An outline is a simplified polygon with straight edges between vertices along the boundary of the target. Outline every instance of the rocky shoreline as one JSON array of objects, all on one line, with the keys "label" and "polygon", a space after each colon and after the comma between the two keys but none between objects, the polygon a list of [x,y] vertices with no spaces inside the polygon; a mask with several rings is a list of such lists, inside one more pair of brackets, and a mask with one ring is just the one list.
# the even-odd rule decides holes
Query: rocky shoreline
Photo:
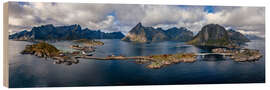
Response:
[{"label": "rocky shoreline", "polygon": [[63,64],[70,65],[79,63],[78,57],[79,58],[89,59],[104,60],[128,60],[132,59],[136,61],[136,62],[140,62],[144,61],[149,62],[151,63],[146,66],[148,68],[157,69],[168,65],[182,62],[187,63],[195,62],[196,60],[196,54],[192,53],[187,53],[169,54],[158,55],[146,56],[136,56],[132,57],[120,56],[116,56],[98,57],[85,55],[79,52],[82,51],[83,51],[83,49],[79,51],[75,51],[71,53],[69,52],[62,52],[56,48],[54,46],[44,42],[41,42],[36,44],[31,45],[27,45],[25,49],[20,53],[23,54],[30,54],[43,58],[50,58],[54,60],[54,64]]},{"label": "rocky shoreline", "polygon": [[[141,64],[146,64],[146,67],[149,68],[154,69],[158,69],[172,64],[183,63],[191,63],[196,61],[199,54],[197,53],[186,53],[166,54],[157,55],[143,56],[134,56],[130,57],[124,56],[113,56],[113,55],[105,57],[97,57],[90,55],[82,53],[82,52],[86,52],[89,49],[91,49],[91,53],[95,51],[95,48],[86,47],[74,46],[70,47],[79,51],[69,52],[63,52],[59,50],[55,47],[45,42],[40,42],[32,45],[27,45],[23,51],[20,53],[25,54],[30,54],[43,58],[50,58],[54,60],[54,64],[63,64],[70,65],[79,63],[79,58],[87,59],[104,60],[135,60],[136,63]],[[214,48],[216,49],[212,49],[212,53],[218,53],[223,54],[227,56],[233,60],[239,62],[250,61],[254,61],[259,60],[262,56],[262,54],[257,50],[242,48],[230,49],[232,48]],[[93,44],[96,45],[104,45],[102,44]],[[80,42],[83,43],[85,42]]]},{"label": "rocky shoreline", "polygon": [[90,46],[88,47],[92,46],[93,47],[100,46],[104,45],[104,43],[100,41],[93,40],[85,39],[81,39],[77,40],[73,40],[73,42],[80,44],[83,44],[85,46]]},{"label": "rocky shoreline", "polygon": [[223,48],[215,48],[217,49],[212,49],[212,52],[217,53],[231,53],[231,56],[228,56],[233,60],[239,62],[251,61],[255,61],[259,60],[262,56],[262,55],[259,50],[250,49],[244,48],[231,49]]},{"label": "rocky shoreline", "polygon": [[31,54],[39,57],[48,58],[56,56],[58,56],[60,52],[60,50],[59,50],[55,47],[54,46],[49,44],[45,42],[41,42],[36,44],[30,45],[26,45],[25,48],[21,53],[22,54]]},{"label": "rocky shoreline", "polygon": [[176,54],[168,54],[160,55],[146,56],[149,58],[153,59],[153,61],[150,61],[152,62],[145,67],[153,69],[158,69],[164,67],[168,65],[180,63],[180,62],[187,63],[191,63],[196,61],[196,59],[197,55],[193,53],[178,53]]},{"label": "rocky shoreline", "polygon": [[191,63],[196,61],[196,59],[197,55],[193,53],[178,53],[176,54],[165,54],[159,55],[143,56],[133,56],[129,57],[123,56],[114,56],[102,57],[86,56],[80,56],[75,58],[79,58],[89,59],[102,60],[131,60],[129,59],[136,60],[134,61],[138,64],[147,64],[146,67],[149,68],[154,69],[158,69],[169,65],[183,62],[184,63]]},{"label": "rocky shoreline", "polygon": [[76,64],[79,63],[79,60],[73,56],[79,55],[75,53],[77,52],[70,53],[66,53],[62,52],[52,45],[49,44],[45,42],[40,42],[32,45],[27,45],[23,51],[22,50],[21,54],[29,54],[37,56],[43,58],[50,58],[54,60],[54,64],[63,64],[61,63],[68,65]]}]

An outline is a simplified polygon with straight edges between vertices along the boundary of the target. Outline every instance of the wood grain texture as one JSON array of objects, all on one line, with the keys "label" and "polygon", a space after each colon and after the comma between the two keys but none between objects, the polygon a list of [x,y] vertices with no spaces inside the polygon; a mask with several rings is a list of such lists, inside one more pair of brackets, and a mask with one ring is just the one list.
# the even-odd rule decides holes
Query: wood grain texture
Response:
[{"label": "wood grain texture", "polygon": [[3,72],[4,70],[3,75],[4,73],[3,78],[3,83],[5,87],[9,87],[9,72],[8,57],[8,16],[9,18],[8,13],[8,2],[5,2],[3,6],[4,6],[3,9],[3,35],[4,33],[3,38],[4,39],[3,42],[4,40],[3,47],[4,51],[2,52],[4,53],[3,60],[4,63],[3,64],[4,67],[2,68],[4,69]]}]

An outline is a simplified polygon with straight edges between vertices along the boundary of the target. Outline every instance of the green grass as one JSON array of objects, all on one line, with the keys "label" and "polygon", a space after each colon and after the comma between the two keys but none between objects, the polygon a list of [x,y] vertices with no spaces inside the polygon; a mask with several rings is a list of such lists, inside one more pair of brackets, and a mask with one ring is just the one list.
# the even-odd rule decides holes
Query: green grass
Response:
[{"label": "green grass", "polygon": [[41,53],[50,57],[54,56],[59,54],[60,51],[55,47],[54,46],[49,44],[45,42],[41,42],[36,44],[31,45],[27,45],[23,51],[23,52],[30,53]]}]

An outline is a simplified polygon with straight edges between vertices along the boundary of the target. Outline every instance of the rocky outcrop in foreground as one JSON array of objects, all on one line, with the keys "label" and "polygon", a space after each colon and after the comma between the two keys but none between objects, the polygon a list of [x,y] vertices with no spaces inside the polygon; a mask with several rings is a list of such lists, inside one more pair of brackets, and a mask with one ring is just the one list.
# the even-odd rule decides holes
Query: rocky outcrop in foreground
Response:
[{"label": "rocky outcrop in foreground", "polygon": [[138,23],[135,27],[131,29],[128,33],[122,40],[124,41],[133,42],[148,43],[153,42],[170,41],[181,41],[183,42],[191,40],[193,36],[193,33],[185,28],[184,27],[178,28],[174,27],[167,30],[163,30],[162,28],[144,27],[141,23]]},{"label": "rocky outcrop in foreground", "polygon": [[209,24],[205,26],[204,26],[198,34],[191,40],[186,43],[199,46],[208,46],[223,47],[227,47],[232,48],[240,46],[240,44],[244,44],[245,42],[249,42],[249,38],[248,40],[245,36],[238,32],[233,30],[228,30],[227,32],[224,27],[217,24]]},{"label": "rocky outcrop in foreground", "polygon": [[57,48],[52,45],[49,44],[45,42],[41,42],[36,44],[30,45],[26,45],[25,49],[20,53],[23,54],[32,54],[36,56],[47,58],[48,56],[48,58],[56,56],[58,56],[60,52]]},{"label": "rocky outcrop in foreground", "polygon": [[62,52],[52,45],[49,44],[45,42],[39,42],[39,43],[31,45],[27,45],[23,51],[22,50],[21,54],[29,54],[37,56],[43,58],[51,58],[53,59],[55,64],[60,64],[62,63],[67,65],[76,64],[80,61],[78,60],[73,56],[79,55],[75,53],[64,53]]}]

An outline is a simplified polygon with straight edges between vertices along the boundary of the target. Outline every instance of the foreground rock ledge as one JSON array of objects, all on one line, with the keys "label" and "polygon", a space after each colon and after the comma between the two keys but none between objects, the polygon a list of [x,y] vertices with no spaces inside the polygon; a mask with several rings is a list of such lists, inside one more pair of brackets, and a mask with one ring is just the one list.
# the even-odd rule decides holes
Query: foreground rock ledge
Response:
[{"label": "foreground rock ledge", "polygon": [[55,62],[53,63],[58,64],[59,64],[63,63],[67,65],[76,64],[79,62],[74,56],[78,55],[74,53],[66,53],[62,52],[52,45],[49,44],[45,42],[41,42],[31,45],[26,45],[25,49],[20,53],[23,54],[29,54],[37,56],[43,58],[52,58]]}]

